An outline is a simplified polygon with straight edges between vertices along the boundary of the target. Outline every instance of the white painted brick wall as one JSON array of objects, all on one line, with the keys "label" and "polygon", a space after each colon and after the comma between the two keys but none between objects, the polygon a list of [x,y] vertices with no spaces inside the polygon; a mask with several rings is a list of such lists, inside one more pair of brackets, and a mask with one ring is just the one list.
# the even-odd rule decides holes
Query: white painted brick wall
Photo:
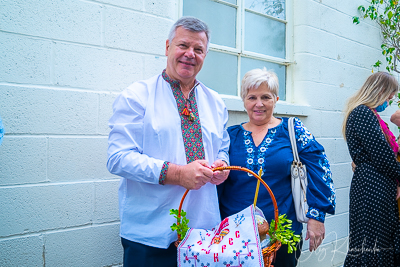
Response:
[{"label": "white painted brick wall", "polygon": [[350,164],[346,163],[334,164],[331,163],[331,170],[334,176],[334,183],[335,187],[337,190],[343,188],[349,188],[350,184],[350,179],[348,178],[352,176],[352,170]]},{"label": "white painted brick wall", "polygon": [[143,63],[142,56],[136,53],[111,49],[68,44],[56,42],[54,45],[54,83],[60,86],[67,87],[90,89],[108,91],[120,91],[124,89],[126,85],[131,83],[131,79],[142,79],[143,75]]},{"label": "white painted brick wall", "polygon": [[50,68],[51,60],[51,41],[23,36],[16,34],[11,34],[3,32],[0,32],[0,58],[1,63],[0,66],[0,77],[1,81],[13,82],[18,83],[47,84],[47,85],[51,83],[51,72]]},{"label": "white painted brick wall", "polygon": [[[322,244],[322,246],[334,243],[341,239],[348,237],[348,223],[344,223],[348,221],[348,213],[339,214],[332,216],[328,215],[325,220],[325,238]],[[303,249],[304,255],[300,256],[300,261],[304,260],[310,253],[306,253],[309,249],[309,242],[305,241],[303,245]],[[317,255],[321,253],[322,247],[316,251],[312,252],[311,254],[317,254]],[[304,225],[303,234],[304,239],[306,236],[306,225]],[[318,266],[333,266],[328,264],[327,265],[323,264]]]},{"label": "white painted brick wall", "polygon": [[[300,259],[300,266],[342,266],[347,251],[349,190],[352,174],[350,163],[351,159],[341,133],[342,117],[341,112],[347,99],[359,88],[371,73],[371,66],[379,59],[384,62],[380,49],[380,41],[379,29],[376,24],[362,20],[362,24],[356,25],[352,24],[352,17],[358,14],[358,5],[367,4],[366,0],[347,1],[325,0],[305,0],[303,1],[294,1],[294,58],[295,64],[289,67],[293,78],[293,85],[292,92],[294,101],[311,106],[312,110],[308,117],[304,119],[305,124],[325,148],[331,164],[333,178],[337,192],[337,202],[336,215],[327,217],[325,225],[326,231],[326,238],[321,248],[313,253],[304,251]],[[382,116],[388,121],[390,115],[396,108],[392,107]],[[308,241],[303,248],[308,250]]]},{"label": "white painted brick wall", "polygon": [[135,81],[158,74],[166,66],[165,43],[170,27],[178,15],[178,2],[174,0],[164,1],[124,0],[116,1],[72,0],[6,1],[1,2],[0,18],[0,112],[6,132],[0,151],[0,266],[119,266],[122,262],[122,248],[119,237],[118,190],[119,178],[110,174],[106,169],[107,138],[109,130],[107,123],[112,111],[111,105],[119,92]]},{"label": "white painted brick wall", "polygon": [[163,18],[157,18],[140,12],[121,9],[122,8],[107,7],[105,11],[105,45],[109,47],[118,48],[140,52],[150,52],[151,54],[164,55],[165,51],[165,41],[168,34],[169,30],[173,23],[171,20]]},{"label": "white painted brick wall", "polygon": [[52,137],[48,139],[48,174],[47,172],[48,177],[51,182],[65,182],[85,180],[85,181],[89,180],[110,178],[114,177],[108,171],[104,163],[108,160],[104,152],[107,150],[107,137],[97,137],[70,137],[72,138],[61,136],[63,137]]},{"label": "white painted brick wall", "polygon": [[44,266],[43,261],[43,252],[44,242],[43,235],[39,234],[37,235],[24,236],[14,237],[16,238],[1,239],[0,246],[0,266],[14,266],[23,267],[40,266]]},{"label": "white painted brick wall", "polygon": [[[333,34],[316,28],[308,25],[301,24],[294,27],[294,39],[297,40],[299,39],[303,41],[297,42],[294,48],[294,52],[297,54],[304,53],[308,53],[316,55],[333,59],[337,59],[336,45],[335,47],[337,37]],[[329,49],[325,48],[329,47]]]},{"label": "white painted brick wall", "polygon": [[[22,184],[31,184],[48,182],[46,165],[47,157],[47,138],[42,136],[41,137],[31,136],[10,136],[6,135],[0,148],[0,186],[6,186]],[[2,103],[0,111],[2,118],[7,118],[7,115],[3,111],[5,107]],[[10,131],[8,125],[6,125],[6,131]]]},{"label": "white painted brick wall", "polygon": [[97,130],[98,98],[98,94],[86,91],[66,90],[59,87],[45,88],[33,85],[25,88],[15,84],[13,85],[0,85],[0,102],[2,110],[3,125],[4,123],[8,134],[96,134]]},{"label": "white painted brick wall", "polygon": [[144,7],[145,0],[99,0],[95,2],[109,4],[113,6],[125,8],[133,10],[143,11],[145,10]]},{"label": "white painted brick wall", "polygon": [[[108,266],[120,263],[121,261],[122,247],[120,244],[119,231],[119,223],[113,223],[111,224],[95,225],[91,227],[84,227],[75,229],[71,229],[46,233],[45,237],[45,245],[46,249],[45,258],[46,266],[58,266],[62,267],[79,266]],[[63,243],[59,241],[63,239]]]},{"label": "white painted brick wall", "polygon": [[[2,0],[0,11],[0,112],[7,133],[0,149],[0,266],[116,266],[122,264],[122,248],[120,244],[117,199],[118,177],[109,174],[105,168],[108,128],[107,123],[112,111],[111,106],[117,94],[132,82],[159,74],[166,64],[165,43],[169,29],[178,15],[180,0],[34,0]],[[330,161],[338,198],[336,215],[327,217],[326,224],[327,239],[317,252],[309,253],[307,240],[299,266],[340,266],[343,262],[347,247],[348,223],[348,195],[352,172],[347,147],[341,135],[342,118],[340,113],[347,98],[359,88],[371,71],[371,65],[380,57],[379,28],[373,23],[364,20],[360,25],[352,25],[352,16],[357,15],[357,7],[367,1],[303,0],[293,2],[294,63],[288,67],[288,75],[292,81],[288,88],[293,103],[311,106],[310,115],[300,117],[324,148]],[[248,120],[244,112],[230,111],[229,126]],[[386,121],[396,108],[391,108],[382,115]]]},{"label": "white painted brick wall", "polygon": [[304,251],[299,261],[298,267],[315,267],[342,266],[346,255],[347,250],[348,238],[342,238],[328,244],[322,244],[320,248],[316,251],[311,253],[307,251]]},{"label": "white painted brick wall", "polygon": [[336,188],[337,202],[336,211],[335,209],[335,214],[342,214],[348,212],[349,202],[349,187],[345,187],[347,188]]},{"label": "white painted brick wall", "polygon": [[88,182],[62,184],[51,183],[44,185],[37,184],[13,187],[2,187],[0,191],[2,197],[0,200],[2,210],[7,211],[0,214],[2,225],[0,232],[0,237],[6,237],[31,233],[35,233],[43,231],[90,224],[92,220],[93,209],[94,205],[94,183]]},{"label": "white painted brick wall", "polygon": [[3,0],[0,12],[0,17],[2,17],[1,29],[4,31],[39,37],[54,40],[61,40],[73,42],[97,45],[101,45],[101,24],[102,26],[101,12],[102,6],[97,3],[92,3],[88,1],[69,1],[61,0],[57,1],[47,0],[37,0],[33,1],[19,0]]}]

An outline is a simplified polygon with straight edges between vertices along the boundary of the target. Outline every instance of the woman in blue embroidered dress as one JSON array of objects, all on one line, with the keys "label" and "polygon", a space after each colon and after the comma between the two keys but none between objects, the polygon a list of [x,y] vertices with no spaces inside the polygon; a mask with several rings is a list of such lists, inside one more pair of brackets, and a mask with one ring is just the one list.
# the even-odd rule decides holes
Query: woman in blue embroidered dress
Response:
[{"label": "woman in blue embroidered dress", "polygon": [[[279,82],[276,74],[265,69],[253,69],[246,73],[242,81],[241,96],[249,118],[248,122],[229,127],[228,132],[231,140],[229,153],[231,166],[243,166],[257,173],[262,168],[263,172],[262,177],[270,187],[276,198],[280,214],[286,214],[289,219],[293,221],[292,228],[297,235],[302,233],[302,223],[297,221],[291,190],[291,176],[290,171],[293,158],[288,130],[288,118],[278,118],[273,116],[274,107],[278,99]],[[330,167],[323,148],[297,117],[294,122],[297,147],[301,162],[307,166],[308,182],[307,200],[309,207],[306,240],[310,240],[310,251],[316,250],[323,240],[325,232],[324,221],[326,213],[334,214],[335,204],[335,191],[331,177]],[[236,213],[252,204],[256,188],[257,180],[247,173],[239,171],[231,171],[226,181],[218,186],[221,216],[222,219]],[[283,245],[278,251],[274,266],[278,267],[287,266],[296,266],[301,249],[302,241],[300,241],[296,252],[288,254],[287,246]],[[274,218],[272,201],[266,189],[261,186],[259,193],[257,205],[263,212],[269,223]]]}]

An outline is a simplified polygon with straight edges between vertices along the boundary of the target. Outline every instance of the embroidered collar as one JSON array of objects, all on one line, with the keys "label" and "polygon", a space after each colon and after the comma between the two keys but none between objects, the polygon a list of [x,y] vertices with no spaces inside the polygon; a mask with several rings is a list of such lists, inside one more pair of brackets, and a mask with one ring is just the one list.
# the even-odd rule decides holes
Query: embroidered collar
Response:
[{"label": "embroidered collar", "polygon": [[[169,83],[173,91],[174,90],[178,90],[182,92],[181,90],[180,81],[178,80],[174,80],[168,76],[167,72],[166,74],[166,69],[164,69],[162,73],[162,76],[165,81]],[[189,93],[189,95],[188,99],[190,98],[190,94],[194,91],[192,90],[197,87],[200,83],[199,81],[195,79],[195,81],[194,85],[191,89]],[[182,94],[183,96],[183,93]]]},{"label": "embroidered collar", "polygon": [[[243,128],[243,123],[240,125],[243,131],[243,139],[246,151],[246,167],[254,172],[258,173],[260,169],[265,170],[265,163],[264,161],[265,155],[270,145],[274,140],[278,127],[282,125],[283,120],[281,120],[281,123],[277,126],[269,129],[261,143],[256,147],[254,141],[251,136],[251,132]],[[262,174],[263,176],[264,172],[263,170]],[[248,175],[251,176],[251,174]]]},{"label": "embroidered collar", "polygon": [[166,69],[164,69],[162,73],[162,75],[163,79],[171,85],[171,88],[180,87],[180,82],[178,80],[174,80],[169,77],[166,73]]},{"label": "embroidered collar", "polygon": [[162,73],[162,76],[164,80],[170,84],[173,93],[175,97],[178,104],[178,109],[180,114],[185,116],[188,118],[189,122],[193,122],[196,118],[194,114],[194,110],[192,106],[195,102],[195,97],[193,93],[192,93],[196,87],[199,83],[196,79],[195,83],[189,93],[188,98],[185,97],[181,89],[180,83],[178,80],[174,80],[169,77],[166,73],[166,69],[164,69]]},{"label": "embroidered collar", "polygon": [[182,135],[185,148],[187,163],[200,159],[205,159],[205,155],[202,136],[202,131],[201,127],[200,118],[197,105],[196,97],[193,90],[199,83],[196,79],[195,84],[191,90],[187,99],[181,90],[179,81],[173,80],[166,74],[165,68],[162,73],[162,76],[165,81],[169,83],[177,105],[178,111],[181,121]]}]

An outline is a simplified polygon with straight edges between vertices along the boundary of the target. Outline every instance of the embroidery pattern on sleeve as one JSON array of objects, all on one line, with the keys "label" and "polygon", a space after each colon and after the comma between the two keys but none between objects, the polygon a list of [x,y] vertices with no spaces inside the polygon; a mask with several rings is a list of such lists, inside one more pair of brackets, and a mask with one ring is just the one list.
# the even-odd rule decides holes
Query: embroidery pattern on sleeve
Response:
[{"label": "embroidery pattern on sleeve", "polygon": [[[332,178],[332,174],[330,169],[330,165],[325,153],[323,151],[319,157],[319,162],[318,160],[319,165],[323,171],[321,174],[323,180],[325,184],[329,187],[330,191],[330,196],[327,198],[332,205],[334,209],[336,205],[336,195],[334,186]],[[300,142],[302,149],[312,142],[316,142],[315,138],[312,134],[304,125],[298,118],[295,118],[295,122],[294,124],[296,136],[296,140]],[[310,207],[309,212],[308,210],[307,216],[323,222],[325,217],[326,213],[321,211],[314,207]]]},{"label": "embroidery pattern on sleeve", "polygon": [[330,169],[330,165],[325,153],[323,151],[322,154],[323,158],[319,160],[319,164],[325,172],[322,178],[327,186],[329,187],[331,194],[328,199],[332,204],[335,209],[336,203],[336,196],[335,198],[336,193],[332,178],[332,174]]},{"label": "embroidery pattern on sleeve", "polygon": [[315,140],[314,136],[312,134],[304,125],[298,118],[295,118],[294,123],[295,130],[296,140],[301,142],[301,147],[303,148],[309,143]]}]

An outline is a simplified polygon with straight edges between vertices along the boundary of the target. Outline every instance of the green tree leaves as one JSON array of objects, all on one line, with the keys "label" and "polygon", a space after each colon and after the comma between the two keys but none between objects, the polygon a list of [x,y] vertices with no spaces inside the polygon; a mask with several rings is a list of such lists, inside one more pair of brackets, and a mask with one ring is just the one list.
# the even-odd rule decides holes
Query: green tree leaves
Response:
[{"label": "green tree leaves", "polygon": [[[397,64],[400,59],[400,7],[397,0],[370,0],[370,5],[366,7],[362,5],[358,7],[358,9],[364,19],[369,19],[376,22],[380,27],[383,39],[381,47],[382,51],[382,55],[384,55],[387,63],[386,70],[390,72],[393,71],[400,73],[400,70],[397,69]],[[354,24],[359,24],[361,19],[355,15],[352,19]],[[379,60],[371,67],[378,68],[383,64]]]}]

